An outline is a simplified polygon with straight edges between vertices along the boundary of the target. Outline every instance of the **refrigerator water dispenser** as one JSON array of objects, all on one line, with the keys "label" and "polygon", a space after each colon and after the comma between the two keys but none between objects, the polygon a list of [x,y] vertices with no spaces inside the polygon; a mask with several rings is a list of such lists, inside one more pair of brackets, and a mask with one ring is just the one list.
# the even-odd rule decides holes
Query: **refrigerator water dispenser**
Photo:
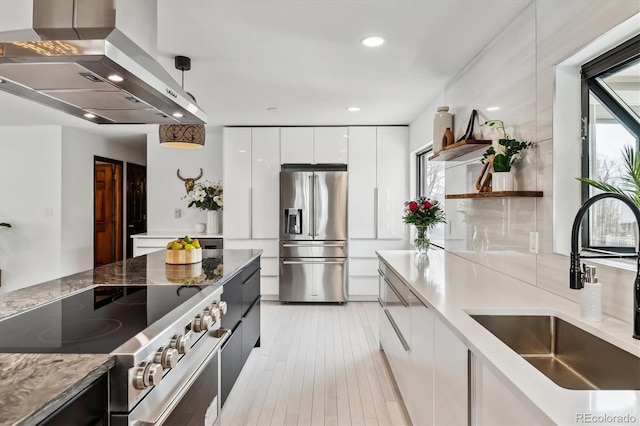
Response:
[{"label": "refrigerator water dispenser", "polygon": [[285,221],[286,227],[285,234],[302,234],[302,226],[301,222],[302,218],[302,209],[289,208],[285,210]]}]

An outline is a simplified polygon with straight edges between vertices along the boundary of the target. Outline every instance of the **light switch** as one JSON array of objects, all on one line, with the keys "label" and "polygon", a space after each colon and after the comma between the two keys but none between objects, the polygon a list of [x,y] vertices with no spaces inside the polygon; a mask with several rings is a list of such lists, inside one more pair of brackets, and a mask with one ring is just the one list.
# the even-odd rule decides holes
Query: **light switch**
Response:
[{"label": "light switch", "polygon": [[181,218],[181,210],[180,208],[176,208],[174,213],[174,217],[177,218]]}]

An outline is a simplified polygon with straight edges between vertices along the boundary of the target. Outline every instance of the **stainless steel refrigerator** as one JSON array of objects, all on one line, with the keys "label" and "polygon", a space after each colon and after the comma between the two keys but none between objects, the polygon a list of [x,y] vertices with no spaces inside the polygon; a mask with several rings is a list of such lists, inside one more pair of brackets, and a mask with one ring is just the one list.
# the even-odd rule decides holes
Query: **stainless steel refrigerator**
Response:
[{"label": "stainless steel refrigerator", "polygon": [[338,166],[343,170],[322,170],[300,167],[293,170],[286,170],[284,165],[280,176],[280,275],[279,292],[280,302],[346,302],[348,293],[347,275],[348,270],[347,221],[347,199],[348,177],[344,166]]}]

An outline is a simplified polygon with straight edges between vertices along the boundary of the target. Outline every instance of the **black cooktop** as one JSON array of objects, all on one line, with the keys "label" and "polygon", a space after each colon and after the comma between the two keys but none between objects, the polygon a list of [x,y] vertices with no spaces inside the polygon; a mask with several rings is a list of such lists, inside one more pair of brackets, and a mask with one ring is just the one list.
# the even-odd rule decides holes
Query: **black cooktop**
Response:
[{"label": "black cooktop", "polygon": [[109,353],[194,295],[200,290],[196,287],[148,286],[99,286],[0,321],[0,352],[11,353]]}]

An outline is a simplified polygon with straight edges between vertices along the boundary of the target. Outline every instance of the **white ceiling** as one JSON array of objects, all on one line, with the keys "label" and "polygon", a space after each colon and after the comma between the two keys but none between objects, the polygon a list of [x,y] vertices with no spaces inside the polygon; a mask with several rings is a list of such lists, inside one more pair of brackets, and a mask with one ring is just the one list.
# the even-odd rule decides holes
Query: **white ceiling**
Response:
[{"label": "white ceiling", "polygon": [[[184,55],[192,58],[192,70],[185,73],[185,89],[194,94],[209,118],[208,126],[233,125],[313,125],[408,124],[441,92],[443,87],[509,23],[531,0],[269,0],[158,0],[158,60],[180,82],[180,72],[173,67],[173,56]],[[0,125],[63,125],[84,128],[91,131],[123,136],[147,133],[153,126],[95,125],[22,99],[0,92]],[[387,41],[381,48],[364,48],[358,41],[369,34],[383,35]],[[361,112],[347,113],[346,106],[361,106]],[[277,112],[266,111],[268,107],[279,107]]]}]

